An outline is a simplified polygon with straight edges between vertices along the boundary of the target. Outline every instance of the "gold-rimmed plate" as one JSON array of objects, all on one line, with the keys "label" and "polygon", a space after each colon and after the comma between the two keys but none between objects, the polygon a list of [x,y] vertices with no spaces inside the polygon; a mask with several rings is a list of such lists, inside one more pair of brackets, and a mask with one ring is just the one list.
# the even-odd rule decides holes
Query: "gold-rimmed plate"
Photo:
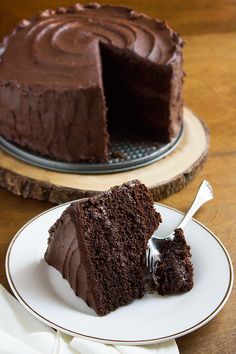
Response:
[{"label": "gold-rimmed plate", "polygon": [[[43,257],[47,246],[48,230],[70,203],[65,204],[55,207],[37,216],[26,224],[14,237],[8,249],[6,260],[6,272],[9,283],[14,294],[24,307],[36,317],[53,328],[74,336],[80,336],[89,339],[112,344],[141,345],[155,343],[182,336],[195,330],[207,323],[223,308],[231,292],[233,283],[233,272],[231,260],[225,248],[216,236],[203,225],[195,220],[190,221],[185,230],[186,238],[191,247],[194,270],[194,287],[189,293],[162,297],[155,294],[146,294],[141,300],[137,300],[112,312],[106,316],[100,317],[79,298],[75,296],[69,285],[56,270],[46,264]],[[183,215],[179,211],[160,204],[155,204],[156,209],[162,214],[163,222],[159,230],[160,233],[167,234],[176,227]]]}]

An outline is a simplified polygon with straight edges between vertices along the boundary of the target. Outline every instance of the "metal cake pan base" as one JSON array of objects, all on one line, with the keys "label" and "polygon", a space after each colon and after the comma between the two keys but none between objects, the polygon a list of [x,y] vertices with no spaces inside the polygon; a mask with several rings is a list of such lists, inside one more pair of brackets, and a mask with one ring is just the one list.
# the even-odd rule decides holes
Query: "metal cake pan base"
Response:
[{"label": "metal cake pan base", "polygon": [[104,174],[127,171],[148,165],[166,156],[176,148],[180,141],[183,134],[183,126],[176,137],[166,144],[161,144],[153,140],[145,140],[139,137],[135,138],[127,138],[119,137],[111,139],[110,160],[105,163],[72,163],[56,161],[27,151],[16,145],[8,141],[1,136],[0,139],[0,147],[5,151],[12,156],[29,164],[49,170],[67,173],[82,174]]}]

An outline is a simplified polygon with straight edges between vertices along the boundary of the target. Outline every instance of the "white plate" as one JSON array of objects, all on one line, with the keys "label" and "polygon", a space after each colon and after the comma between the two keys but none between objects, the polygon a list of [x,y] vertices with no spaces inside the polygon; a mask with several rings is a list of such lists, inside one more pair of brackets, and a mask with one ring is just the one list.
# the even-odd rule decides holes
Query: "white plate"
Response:
[{"label": "white plate", "polygon": [[[13,292],[19,301],[36,317],[50,326],[68,334],[82,336],[86,338],[107,343],[124,344],[149,344],[179,337],[199,328],[210,320],[222,309],[230,294],[233,283],[233,272],[230,257],[222,244],[212,232],[195,220],[190,221],[185,230],[186,238],[192,249],[192,259],[194,267],[194,287],[189,293],[162,297],[155,294],[146,294],[141,300],[137,300],[112,312],[106,316],[100,317],[79,298],[75,296],[69,285],[55,269],[47,265],[43,258],[47,245],[48,229],[60,216],[62,211],[71,203],[67,203],[51,209],[41,214],[30,221],[16,234],[9,247],[6,259],[6,271],[8,280]],[[162,215],[164,221],[158,232],[167,234],[176,227],[183,213],[160,204],[156,204],[156,208]]]}]

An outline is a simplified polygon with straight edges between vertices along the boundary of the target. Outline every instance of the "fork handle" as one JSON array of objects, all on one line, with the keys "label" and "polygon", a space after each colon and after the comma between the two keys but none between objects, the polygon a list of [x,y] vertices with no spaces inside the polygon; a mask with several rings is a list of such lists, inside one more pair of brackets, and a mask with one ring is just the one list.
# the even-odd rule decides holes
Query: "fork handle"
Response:
[{"label": "fork handle", "polygon": [[180,223],[177,228],[184,228],[188,222],[200,207],[208,201],[214,198],[213,197],[212,189],[208,181],[204,180],[201,184],[196,195],[194,200],[188,211]]},{"label": "fork handle", "polygon": [[[212,188],[209,182],[205,180],[201,183],[201,184],[193,201],[188,211],[180,223],[176,228],[184,228],[188,222],[200,207],[208,201],[212,199],[213,199],[213,195]],[[173,239],[174,237],[174,232],[167,237],[164,239]],[[152,237],[152,239],[156,239],[160,240],[160,238],[156,237],[155,238],[155,233]]]}]

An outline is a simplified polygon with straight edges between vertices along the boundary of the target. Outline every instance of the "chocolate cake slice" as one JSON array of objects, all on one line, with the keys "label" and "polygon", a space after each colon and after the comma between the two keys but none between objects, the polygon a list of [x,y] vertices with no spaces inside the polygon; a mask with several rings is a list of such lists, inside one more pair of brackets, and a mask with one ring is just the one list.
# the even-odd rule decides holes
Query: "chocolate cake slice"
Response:
[{"label": "chocolate cake slice", "polygon": [[155,269],[153,273],[154,287],[160,295],[173,294],[173,293],[184,292],[191,290],[193,286],[193,267],[191,262],[191,258],[190,247],[186,242],[183,231],[182,229],[175,229],[175,235],[173,241],[169,240],[164,241],[161,250],[161,259],[156,264]]},{"label": "chocolate cake slice", "polygon": [[46,262],[58,270],[69,283],[76,295],[84,299],[88,305],[92,307],[98,315],[104,315],[117,308],[143,296],[145,283],[144,277],[145,265],[145,252],[147,242],[161,221],[161,215],[155,211],[151,194],[142,182],[134,180],[90,198],[77,202],[72,203],[63,213],[49,231],[48,247],[45,256]]}]

